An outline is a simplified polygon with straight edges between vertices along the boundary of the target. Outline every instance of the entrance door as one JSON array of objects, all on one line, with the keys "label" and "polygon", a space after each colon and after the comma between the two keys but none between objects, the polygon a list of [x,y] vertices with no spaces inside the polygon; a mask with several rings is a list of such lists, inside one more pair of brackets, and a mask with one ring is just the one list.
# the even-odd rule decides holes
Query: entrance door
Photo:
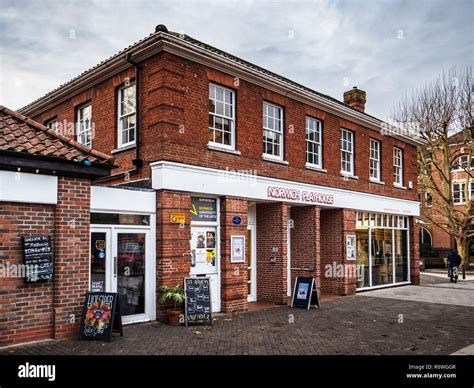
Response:
[{"label": "entrance door", "polygon": [[90,291],[115,292],[119,294],[121,312],[124,323],[149,320],[146,296],[149,286],[146,281],[146,273],[149,251],[148,247],[149,235],[149,230],[117,228],[91,228],[91,278]]},{"label": "entrance door", "polygon": [[[289,214],[288,224],[287,229],[287,296],[291,297],[292,291],[291,266],[291,237],[292,221]],[[289,208],[289,212],[290,214],[290,210]]]},{"label": "entrance door", "polygon": [[191,239],[190,243],[191,247],[191,266],[190,275],[197,277],[210,277],[212,312],[219,312],[221,308],[220,296],[219,273],[219,252],[217,231],[217,227],[213,226],[191,226]]},{"label": "entrance door", "polygon": [[256,244],[255,225],[249,224],[247,229],[246,248],[246,253],[245,253],[247,265],[248,277],[248,302],[256,302]]}]

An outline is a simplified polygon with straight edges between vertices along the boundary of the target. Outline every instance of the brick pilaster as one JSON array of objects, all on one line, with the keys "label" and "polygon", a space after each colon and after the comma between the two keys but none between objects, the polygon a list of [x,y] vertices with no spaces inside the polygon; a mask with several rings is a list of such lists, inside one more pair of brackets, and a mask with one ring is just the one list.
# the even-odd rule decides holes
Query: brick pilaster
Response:
[{"label": "brick pilaster", "polygon": [[53,290],[54,338],[63,338],[78,335],[84,297],[89,287],[90,260],[89,256],[90,226],[90,181],[76,178],[58,177],[58,201],[55,211],[55,219],[54,283]]},{"label": "brick pilaster", "polygon": [[[183,286],[184,278],[189,276],[190,270],[190,217],[189,210],[191,207],[191,198],[189,193],[176,192],[164,190],[157,191],[156,235],[156,294],[157,320],[166,320],[167,316],[166,311],[172,304],[164,304],[159,301],[161,295],[159,289],[161,285],[174,286],[178,285]],[[184,224],[174,224],[170,223],[170,212],[181,212],[186,214],[186,220]]]},{"label": "brick pilaster", "polygon": [[416,222],[415,217],[409,217],[409,223],[410,247],[409,245],[410,253],[410,279],[412,284],[416,285],[420,285],[420,274],[419,237],[419,226]]},{"label": "brick pilaster", "polygon": [[257,204],[257,301],[263,301],[283,304],[287,304],[287,258],[288,244],[287,240],[288,216],[288,205],[281,203],[271,203],[267,204]]},{"label": "brick pilaster", "polygon": [[[223,312],[229,312],[246,311],[248,308],[248,293],[247,282],[248,278],[247,269],[247,263],[231,263],[231,236],[247,236],[247,223],[248,215],[247,202],[245,199],[230,197],[222,197],[220,211],[221,215],[221,239],[220,260],[221,282],[221,308]],[[239,226],[232,223],[233,216],[238,216],[243,220]]]}]

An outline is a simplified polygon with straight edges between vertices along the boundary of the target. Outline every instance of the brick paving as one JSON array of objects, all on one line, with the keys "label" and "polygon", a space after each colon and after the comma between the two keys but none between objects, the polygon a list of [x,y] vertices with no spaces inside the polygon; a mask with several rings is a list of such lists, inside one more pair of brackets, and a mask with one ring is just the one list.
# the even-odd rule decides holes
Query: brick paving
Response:
[{"label": "brick paving", "polygon": [[[157,322],[125,326],[123,338],[115,336],[110,343],[80,341],[76,339],[58,340],[1,349],[0,355],[12,354],[19,355],[139,355],[336,355],[448,355],[474,343],[474,332],[472,328],[473,309],[465,306],[455,306],[357,295],[324,301],[321,309],[304,310],[292,309],[286,306],[230,316],[221,315],[215,319],[213,326],[173,327]],[[403,316],[403,323],[398,322]]]}]

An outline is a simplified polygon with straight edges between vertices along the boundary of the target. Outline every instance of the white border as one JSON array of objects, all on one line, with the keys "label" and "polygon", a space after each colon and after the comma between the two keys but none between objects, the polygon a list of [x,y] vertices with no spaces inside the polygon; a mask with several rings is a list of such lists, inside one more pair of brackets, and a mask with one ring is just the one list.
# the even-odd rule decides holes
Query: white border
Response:
[{"label": "white border", "polygon": [[58,201],[58,177],[49,175],[9,171],[0,171],[0,202],[15,202],[30,203],[49,204],[56,205]]}]

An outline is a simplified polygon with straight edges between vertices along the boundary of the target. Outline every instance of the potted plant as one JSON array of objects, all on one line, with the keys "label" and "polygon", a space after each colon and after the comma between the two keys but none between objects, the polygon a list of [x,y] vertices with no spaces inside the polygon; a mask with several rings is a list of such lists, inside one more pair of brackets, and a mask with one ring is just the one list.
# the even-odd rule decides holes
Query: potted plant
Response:
[{"label": "potted plant", "polygon": [[182,305],[185,300],[185,296],[183,288],[178,285],[174,287],[164,286],[159,287],[162,294],[160,301],[164,303],[171,301],[175,304],[173,309],[168,309],[167,313],[170,325],[176,326],[180,325],[180,316],[183,312]]}]

